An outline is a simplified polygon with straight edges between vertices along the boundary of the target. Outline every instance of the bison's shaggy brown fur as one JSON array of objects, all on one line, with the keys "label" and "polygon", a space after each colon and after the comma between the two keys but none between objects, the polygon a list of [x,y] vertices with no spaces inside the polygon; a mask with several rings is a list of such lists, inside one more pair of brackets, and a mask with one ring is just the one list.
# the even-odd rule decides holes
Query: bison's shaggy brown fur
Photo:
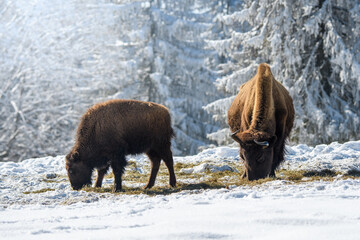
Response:
[{"label": "bison's shaggy brown fur", "polygon": [[268,65],[263,63],[259,65],[256,75],[249,81],[242,85],[238,93],[228,111],[228,121],[234,140],[240,143],[240,155],[244,162],[246,170],[244,176],[251,180],[262,178],[269,176],[275,176],[275,170],[284,159],[285,140],[288,137],[293,126],[294,116],[294,111],[293,102],[287,90],[279,82],[275,80]]},{"label": "bison's shaggy brown fur", "polygon": [[126,163],[125,155],[131,154],[146,153],[151,161],[151,174],[146,188],[151,188],[154,184],[157,173],[159,169],[161,159],[163,159],[169,171],[170,177],[170,186],[176,186],[176,180],[173,167],[173,159],[171,149],[171,139],[174,135],[168,110],[163,106],[155,103],[132,100],[113,100],[98,104],[92,107],[83,115],[77,131],[76,142],[72,150],[66,157],[66,167],[71,184],[74,189],[80,189],[85,185],[91,184],[91,176],[94,169],[97,169],[98,174],[95,186],[101,187],[103,178],[111,165],[115,177],[114,186],[114,191],[119,191],[122,187],[121,179]]}]

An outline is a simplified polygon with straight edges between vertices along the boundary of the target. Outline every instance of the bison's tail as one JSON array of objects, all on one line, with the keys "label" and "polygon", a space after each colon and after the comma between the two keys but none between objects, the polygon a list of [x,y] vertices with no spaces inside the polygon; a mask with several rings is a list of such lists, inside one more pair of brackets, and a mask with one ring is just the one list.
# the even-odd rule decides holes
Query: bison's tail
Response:
[{"label": "bison's tail", "polygon": [[176,138],[176,135],[173,129],[174,128],[170,128],[170,138]]}]

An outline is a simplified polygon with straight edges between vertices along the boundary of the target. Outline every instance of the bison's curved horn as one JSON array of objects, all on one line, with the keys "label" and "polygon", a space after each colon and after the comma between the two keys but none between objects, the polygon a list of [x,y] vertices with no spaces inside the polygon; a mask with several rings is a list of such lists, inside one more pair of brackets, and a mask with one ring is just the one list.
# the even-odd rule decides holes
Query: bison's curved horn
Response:
[{"label": "bison's curved horn", "polygon": [[231,134],[231,136],[236,142],[240,142],[240,139],[235,135],[241,131],[239,130],[235,131],[235,132]]},{"label": "bison's curved horn", "polygon": [[254,139],[254,142],[259,145],[261,146],[268,147],[269,147],[269,142],[267,141],[261,141],[261,142]]}]

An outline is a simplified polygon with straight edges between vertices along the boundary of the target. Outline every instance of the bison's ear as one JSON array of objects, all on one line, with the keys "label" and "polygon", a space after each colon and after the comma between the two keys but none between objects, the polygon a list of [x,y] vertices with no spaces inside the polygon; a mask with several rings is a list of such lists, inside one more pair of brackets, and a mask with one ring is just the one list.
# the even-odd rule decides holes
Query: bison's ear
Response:
[{"label": "bison's ear", "polygon": [[75,151],[72,156],[74,161],[76,161],[80,160],[80,156],[78,152],[76,151]]},{"label": "bison's ear", "polygon": [[80,156],[78,152],[76,151],[69,153],[66,157],[67,161],[75,162],[80,160]]}]

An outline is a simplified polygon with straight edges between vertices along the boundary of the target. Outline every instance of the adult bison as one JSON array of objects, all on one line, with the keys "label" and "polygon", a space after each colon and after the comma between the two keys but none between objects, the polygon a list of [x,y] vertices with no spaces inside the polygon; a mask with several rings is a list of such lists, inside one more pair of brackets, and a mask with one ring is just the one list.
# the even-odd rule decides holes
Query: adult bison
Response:
[{"label": "adult bison", "polygon": [[258,66],[256,75],[250,80],[241,86],[239,92],[230,107],[228,113],[228,123],[232,132],[232,138],[240,144],[240,158],[244,161],[245,169],[243,177],[252,180],[263,178],[268,176],[275,177],[275,170],[284,159],[285,141],[293,127],[294,113],[293,101],[288,92],[279,82],[275,80],[268,65],[263,63]]},{"label": "adult bison", "polygon": [[171,149],[171,139],[174,135],[171,125],[171,119],[168,110],[163,106],[155,103],[132,100],[113,100],[98,104],[92,107],[83,115],[77,131],[76,142],[72,150],[66,157],[66,167],[70,182],[74,190],[81,189],[83,186],[91,184],[91,178],[93,170],[97,169],[97,176],[95,187],[101,187],[103,178],[111,165],[115,178],[113,191],[120,191],[122,188],[122,174],[127,163],[125,156],[131,154],[146,153],[151,161],[151,174],[146,188],[150,188],[154,185],[155,179],[159,169],[161,159],[163,159],[169,171],[170,179],[170,185],[174,187],[176,184],[176,180],[173,167],[173,159]]}]

